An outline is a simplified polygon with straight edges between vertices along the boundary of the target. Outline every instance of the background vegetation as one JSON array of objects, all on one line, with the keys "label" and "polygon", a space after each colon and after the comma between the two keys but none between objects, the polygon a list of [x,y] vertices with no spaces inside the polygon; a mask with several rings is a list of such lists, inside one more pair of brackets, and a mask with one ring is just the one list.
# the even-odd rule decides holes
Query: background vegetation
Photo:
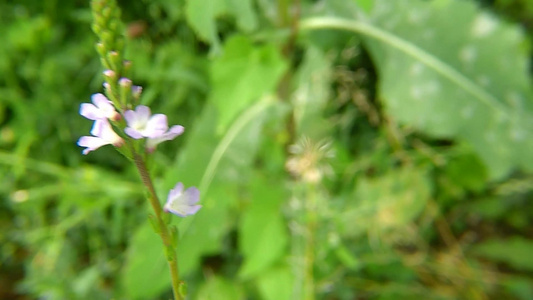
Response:
[{"label": "background vegetation", "polygon": [[[153,157],[160,197],[178,181],[200,187],[204,207],[195,217],[174,220],[183,235],[178,248],[181,273],[189,283],[190,299],[314,299],[372,299],[533,299],[533,174],[533,91],[531,87],[531,42],[533,2],[526,0],[469,1],[449,0],[335,0],[323,1],[301,0],[158,0],[150,1],[120,1],[128,40],[126,57],[134,62],[134,83],[144,86],[143,103],[169,116],[169,123],[185,125],[186,133],[177,140],[161,145]],[[79,103],[88,102],[91,94],[102,91],[101,67],[95,52],[89,1],[1,1],[0,6],[0,206],[0,299],[167,299],[171,297],[168,272],[160,242],[147,221],[149,212],[135,168],[109,146],[83,157],[75,141],[90,130],[91,123],[78,115]]]}]

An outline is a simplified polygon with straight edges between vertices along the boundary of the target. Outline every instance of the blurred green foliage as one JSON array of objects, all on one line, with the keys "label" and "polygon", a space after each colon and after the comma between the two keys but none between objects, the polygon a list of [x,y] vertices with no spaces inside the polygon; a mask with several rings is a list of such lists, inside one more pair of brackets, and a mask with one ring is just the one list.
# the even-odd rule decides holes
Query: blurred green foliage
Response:
[{"label": "blurred green foliage", "polygon": [[[178,248],[180,272],[189,284],[190,299],[312,299],[374,299],[533,299],[533,234],[533,94],[531,73],[531,23],[533,12],[530,1],[389,0],[271,1],[201,0],[120,1],[128,39],[126,57],[133,62],[134,83],[144,86],[142,102],[187,128],[183,137],[160,146],[151,163],[161,199],[177,181],[200,187],[203,209],[193,217],[173,220],[182,235]],[[2,197],[0,215],[0,299],[170,299],[170,281],[162,247],[147,220],[149,212],[137,174],[132,166],[109,146],[83,157],[75,141],[90,130],[90,122],[78,115],[79,103],[88,102],[91,94],[102,91],[101,67],[95,49],[88,1],[5,1],[0,1],[0,193]]]}]

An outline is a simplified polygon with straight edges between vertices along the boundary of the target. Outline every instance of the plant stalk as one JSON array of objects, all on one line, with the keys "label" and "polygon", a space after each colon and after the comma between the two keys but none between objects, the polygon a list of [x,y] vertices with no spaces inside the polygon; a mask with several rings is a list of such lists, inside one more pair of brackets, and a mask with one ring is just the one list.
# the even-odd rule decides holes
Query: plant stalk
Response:
[{"label": "plant stalk", "polygon": [[158,231],[165,248],[173,252],[169,255],[167,252],[167,259],[171,275],[171,281],[175,300],[183,300],[179,290],[181,283],[179,276],[177,261],[176,245],[174,245],[167,225],[161,216],[163,211],[154,188],[153,183],[144,161],[140,155],[132,150],[133,154],[134,162],[140,175],[142,181],[150,194],[148,199],[154,211],[159,229]]}]

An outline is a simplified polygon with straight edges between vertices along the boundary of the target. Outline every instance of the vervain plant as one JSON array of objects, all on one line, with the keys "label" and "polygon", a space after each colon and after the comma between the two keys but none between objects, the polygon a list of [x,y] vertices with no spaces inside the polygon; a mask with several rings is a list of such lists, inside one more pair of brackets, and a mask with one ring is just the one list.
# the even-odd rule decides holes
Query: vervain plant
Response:
[{"label": "vervain plant", "polygon": [[169,225],[170,221],[169,213],[182,217],[197,213],[202,206],[198,204],[199,200],[199,190],[195,187],[190,187],[184,191],[184,186],[180,181],[169,191],[166,204],[162,207],[154,187],[151,174],[147,166],[148,156],[154,152],[158,144],[164,141],[172,140],[184,132],[184,127],[180,125],[175,125],[169,128],[167,116],[163,114],[152,114],[149,107],[139,104],[142,93],[142,87],[133,85],[130,74],[132,63],[123,58],[124,39],[122,35],[123,26],[120,20],[120,10],[114,0],[92,0],[93,30],[99,39],[96,47],[104,69],[104,94],[98,92],[92,96],[92,103],[83,103],[80,107],[80,115],[94,121],[90,136],[83,136],[78,141],[78,145],[85,148],[83,154],[87,154],[105,145],[112,145],[135,165],[147,192],[146,197],[152,207],[154,214],[150,216],[150,220],[156,233],[160,236],[163,243],[170,271],[174,299],[183,299],[186,295],[186,286],[180,279],[178,270],[176,249],[178,237],[177,228]]}]

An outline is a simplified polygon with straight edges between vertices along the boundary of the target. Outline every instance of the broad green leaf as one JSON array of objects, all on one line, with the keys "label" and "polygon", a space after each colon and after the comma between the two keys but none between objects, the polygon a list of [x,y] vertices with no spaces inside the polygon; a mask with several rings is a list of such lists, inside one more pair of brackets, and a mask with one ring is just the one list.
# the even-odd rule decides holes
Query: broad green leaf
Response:
[{"label": "broad green leaf", "polygon": [[523,46],[523,38],[517,29],[500,22],[490,15],[478,11],[473,3],[461,1],[442,0],[433,2],[409,1],[397,1],[393,3],[377,0],[373,22],[421,51],[422,55],[411,56],[383,43],[370,42],[369,46],[381,76],[380,90],[389,113],[401,122],[438,137],[455,137],[469,142],[487,166],[493,179],[503,177],[514,167],[531,165],[533,158],[532,120],[531,89],[527,74],[527,51]]},{"label": "broad green leaf", "polygon": [[172,187],[179,180],[187,186],[195,185],[199,187],[202,208],[197,215],[180,220],[178,226],[181,236],[180,242],[178,246],[180,269],[182,273],[187,274],[196,268],[202,255],[214,253],[220,249],[222,239],[228,231],[234,219],[230,215],[230,208],[234,206],[239,196],[238,189],[242,186],[246,186],[251,172],[253,158],[262,139],[261,133],[262,125],[269,108],[273,103],[271,99],[264,99],[242,112],[220,138],[215,134],[217,121],[216,109],[209,104],[191,132],[186,148],[171,171],[166,174],[166,186]]},{"label": "broad green leaf", "polygon": [[472,251],[479,256],[496,261],[505,263],[518,270],[525,271],[533,271],[533,260],[531,257],[531,252],[533,248],[533,243],[532,241],[522,237],[513,237],[506,239],[493,239],[485,241],[480,244],[475,246]]},{"label": "broad green leaf", "polygon": [[196,298],[194,299],[202,300],[223,299],[234,300],[245,299],[244,294],[241,288],[235,283],[218,276],[214,276],[210,277],[206,283],[202,285]]},{"label": "broad green leaf", "polygon": [[452,182],[468,191],[480,192],[485,186],[487,176],[485,167],[476,155],[466,154],[454,158],[447,164],[445,169],[446,177],[452,181]]},{"label": "broad green leaf", "polygon": [[374,178],[364,178],[359,180],[355,189],[354,200],[350,202],[350,206],[342,213],[340,221],[341,228],[340,229],[341,234],[351,236],[374,230],[381,231],[385,231],[397,228],[405,225],[412,221],[421,213],[425,206],[430,195],[430,185],[425,170],[413,168],[402,168],[404,169],[395,170],[380,177]]},{"label": "broad green leaf", "polygon": [[280,78],[287,66],[285,62],[282,58],[277,48],[271,45],[256,46],[246,37],[237,35],[229,38],[224,46],[223,55],[216,59],[213,63],[211,72],[213,89],[209,99],[216,105],[219,110],[219,130],[225,130],[238,114],[251,104],[266,95],[274,92]]},{"label": "broad green leaf", "polygon": [[262,295],[262,299],[269,300],[286,300],[293,299],[292,296],[294,276],[293,275],[290,268],[287,266],[277,266],[261,274],[260,278],[258,278],[258,283],[260,294]]},{"label": "broad green leaf", "polygon": [[369,13],[372,9],[374,5],[374,1],[372,0],[355,0],[355,3],[362,9],[367,13]]},{"label": "broad green leaf", "polygon": [[237,20],[237,24],[240,29],[245,32],[249,32],[253,31],[257,28],[258,24],[257,16],[254,7],[254,0],[227,0],[227,5],[228,11],[235,16]]},{"label": "broad green leaf", "polygon": [[277,181],[269,181],[257,178],[254,182],[251,188],[251,192],[250,203],[243,215],[239,227],[239,248],[244,257],[244,263],[240,271],[240,276],[245,279],[258,274],[269,266],[283,255],[285,247],[287,246],[288,238],[287,232],[282,214],[280,213],[281,205],[286,198],[283,192],[282,185]]},{"label": "broad green leaf", "polygon": [[166,290],[171,289],[170,275],[163,247],[160,238],[154,231],[149,222],[145,222],[134,234],[131,243],[126,254],[126,263],[122,275],[123,287],[128,299],[152,299]]},{"label": "broad green leaf", "polygon": [[236,186],[226,186],[222,184],[213,184],[207,192],[200,190],[201,202],[203,206],[199,212],[193,217],[183,220],[178,226],[180,233],[180,238],[177,249],[178,253],[178,262],[181,273],[185,275],[199,269],[201,256],[217,253],[221,248],[223,240],[232,226],[234,219],[230,214],[230,205],[236,201],[238,197]]},{"label": "broad green leaf", "polygon": [[531,284],[531,278],[524,276],[506,276],[500,283],[511,293],[515,295],[517,299],[528,300],[533,299],[533,287]]},{"label": "broad green leaf", "polygon": [[358,32],[367,37],[366,42],[379,72],[379,91],[388,113],[396,120],[437,138],[456,138],[471,145],[487,167],[491,179],[498,179],[508,174],[511,169],[519,167],[531,170],[533,163],[533,144],[532,91],[527,74],[528,58],[523,36],[518,29],[503,23],[488,14],[479,12],[473,3],[451,0],[429,1],[380,1],[375,2],[370,23],[331,18],[313,19],[303,22],[301,28],[338,28]]},{"label": "broad green leaf", "polygon": [[187,0],[185,11],[187,20],[193,29],[194,29],[201,39],[212,44],[216,47],[218,45],[219,41],[215,18],[225,10],[225,1],[217,0]]}]

